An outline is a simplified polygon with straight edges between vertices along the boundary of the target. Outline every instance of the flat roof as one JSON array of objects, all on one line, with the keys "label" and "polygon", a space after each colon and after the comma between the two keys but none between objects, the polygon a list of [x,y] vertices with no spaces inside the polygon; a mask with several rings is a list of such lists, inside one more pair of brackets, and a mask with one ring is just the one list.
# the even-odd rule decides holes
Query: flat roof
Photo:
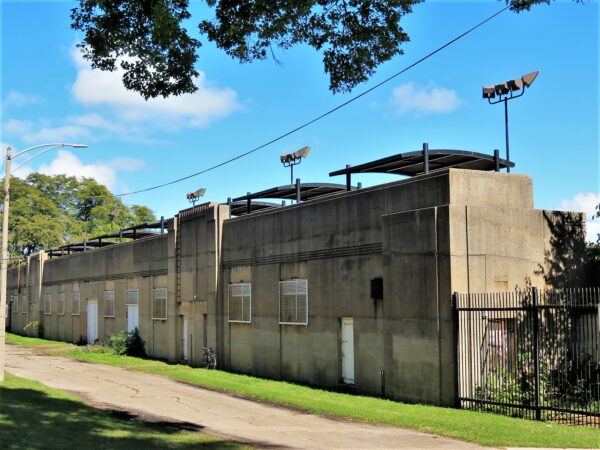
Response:
[{"label": "flat roof", "polygon": [[[409,176],[417,176],[425,173],[425,153],[421,150],[402,153],[354,166],[350,166],[330,173],[329,176],[334,176],[358,173],[385,173]],[[437,149],[428,151],[429,173],[451,168],[491,171],[496,170],[496,161],[494,156],[476,152],[461,150]],[[498,163],[500,169],[510,167],[514,167],[515,163],[499,158]]]},{"label": "flat roof", "polygon": [[[252,193],[232,199],[233,202],[240,202],[257,199],[269,199],[292,200],[296,200],[296,184],[291,184],[275,187],[258,192]],[[326,195],[339,192],[346,191],[346,185],[328,183],[300,183],[300,200],[304,201]]]}]

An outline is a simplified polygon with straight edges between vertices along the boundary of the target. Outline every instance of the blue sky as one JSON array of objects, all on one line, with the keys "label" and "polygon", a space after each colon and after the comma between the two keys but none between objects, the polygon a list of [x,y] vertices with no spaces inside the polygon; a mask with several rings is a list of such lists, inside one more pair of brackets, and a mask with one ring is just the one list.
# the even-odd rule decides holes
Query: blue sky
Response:
[{"label": "blue sky", "polygon": [[[45,142],[83,142],[90,148],[73,152],[49,152],[15,174],[23,176],[29,170],[95,177],[117,193],[141,189],[193,173],[255,147],[342,102],[401,69],[503,7],[505,3],[493,1],[466,2],[428,1],[419,5],[402,22],[412,41],[404,46],[405,53],[382,65],[372,79],[348,95],[331,94],[322,68],[321,55],[308,47],[276,52],[282,66],[270,60],[241,65],[205,41],[197,68],[203,73],[198,94],[147,103],[122,88],[118,73],[108,74],[91,70],[74,49],[79,36],[69,27],[69,11],[76,2],[1,1],[1,143],[19,149]],[[432,148],[455,148],[491,153],[497,147],[504,154],[503,106],[491,106],[481,99],[481,85],[501,82],[538,69],[541,75],[523,97],[510,103],[511,158],[517,165],[514,171],[533,177],[536,208],[588,210],[600,201],[599,161],[598,27],[600,10],[597,1],[584,4],[561,0],[520,14],[505,12],[470,35],[382,87],[323,120],[256,153],[207,174],[155,191],[123,198],[126,202],[149,205],[157,215],[169,216],[189,206],[184,193],[206,186],[206,199],[218,201],[289,182],[289,172],[280,166],[279,155],[309,144],[313,149],[296,173],[305,182],[344,182],[327,176],[330,171],[396,153],[419,149],[424,141]],[[372,175],[358,178],[366,186],[396,178]],[[198,22],[206,11],[203,2],[192,2],[194,17]],[[589,230],[600,233],[600,225],[594,224]]]}]

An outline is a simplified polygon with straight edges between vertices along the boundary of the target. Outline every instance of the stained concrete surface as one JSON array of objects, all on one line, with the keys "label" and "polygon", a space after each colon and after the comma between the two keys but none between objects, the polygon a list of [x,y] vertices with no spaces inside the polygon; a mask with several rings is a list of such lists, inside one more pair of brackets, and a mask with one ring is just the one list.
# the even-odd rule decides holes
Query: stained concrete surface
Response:
[{"label": "stained concrete surface", "polygon": [[38,381],[48,386],[77,394],[96,406],[120,410],[143,417],[147,416],[194,425],[206,432],[265,448],[324,449],[340,448],[345,449],[373,448],[386,449],[478,449],[483,447],[463,442],[395,427],[381,426],[337,420],[255,402],[216,392],[179,383],[160,376],[128,371],[117,367],[79,362],[64,358],[46,355],[29,348],[8,345],[7,350],[7,370],[14,375]]}]

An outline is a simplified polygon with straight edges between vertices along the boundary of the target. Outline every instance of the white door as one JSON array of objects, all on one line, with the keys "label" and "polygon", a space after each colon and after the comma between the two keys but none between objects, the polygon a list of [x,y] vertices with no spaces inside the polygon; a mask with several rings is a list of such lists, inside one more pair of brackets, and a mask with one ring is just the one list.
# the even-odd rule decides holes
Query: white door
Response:
[{"label": "white door", "polygon": [[342,363],[342,377],[344,382],[350,384],[354,384],[354,355],[353,322],[353,318],[342,318],[342,341],[341,345]]},{"label": "white door", "polygon": [[94,344],[98,337],[98,305],[97,300],[88,300],[87,305],[87,344]]},{"label": "white door", "polygon": [[139,306],[136,304],[127,304],[127,331],[132,332],[135,328],[139,328]]},{"label": "white door", "polygon": [[183,350],[183,360],[188,361],[189,361],[189,319],[184,318],[183,321],[183,340],[182,344]]}]

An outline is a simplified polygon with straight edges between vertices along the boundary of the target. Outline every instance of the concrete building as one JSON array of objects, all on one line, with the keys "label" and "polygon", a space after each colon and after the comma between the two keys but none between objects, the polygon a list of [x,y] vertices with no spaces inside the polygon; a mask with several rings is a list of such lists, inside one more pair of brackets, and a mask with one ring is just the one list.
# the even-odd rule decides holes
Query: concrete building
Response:
[{"label": "concrete building", "polygon": [[543,270],[552,252],[553,221],[581,219],[579,214],[534,210],[531,178],[521,175],[441,167],[403,180],[362,189],[307,188],[301,202],[283,207],[253,207],[251,195],[246,197],[248,212],[235,201],[228,204],[207,203],[182,211],[164,224],[168,232],[52,258],[44,251],[29,257],[27,264],[9,271],[10,328],[19,334],[30,321],[40,321],[46,338],[77,342],[109,341],[112,334],[138,326],[149,355],[174,361],[182,359],[195,366],[202,362],[203,347],[214,347],[220,369],[326,387],[350,386],[358,392],[412,402],[453,405],[457,397],[455,323],[452,307],[452,293],[510,291],[523,286],[546,286]]}]

